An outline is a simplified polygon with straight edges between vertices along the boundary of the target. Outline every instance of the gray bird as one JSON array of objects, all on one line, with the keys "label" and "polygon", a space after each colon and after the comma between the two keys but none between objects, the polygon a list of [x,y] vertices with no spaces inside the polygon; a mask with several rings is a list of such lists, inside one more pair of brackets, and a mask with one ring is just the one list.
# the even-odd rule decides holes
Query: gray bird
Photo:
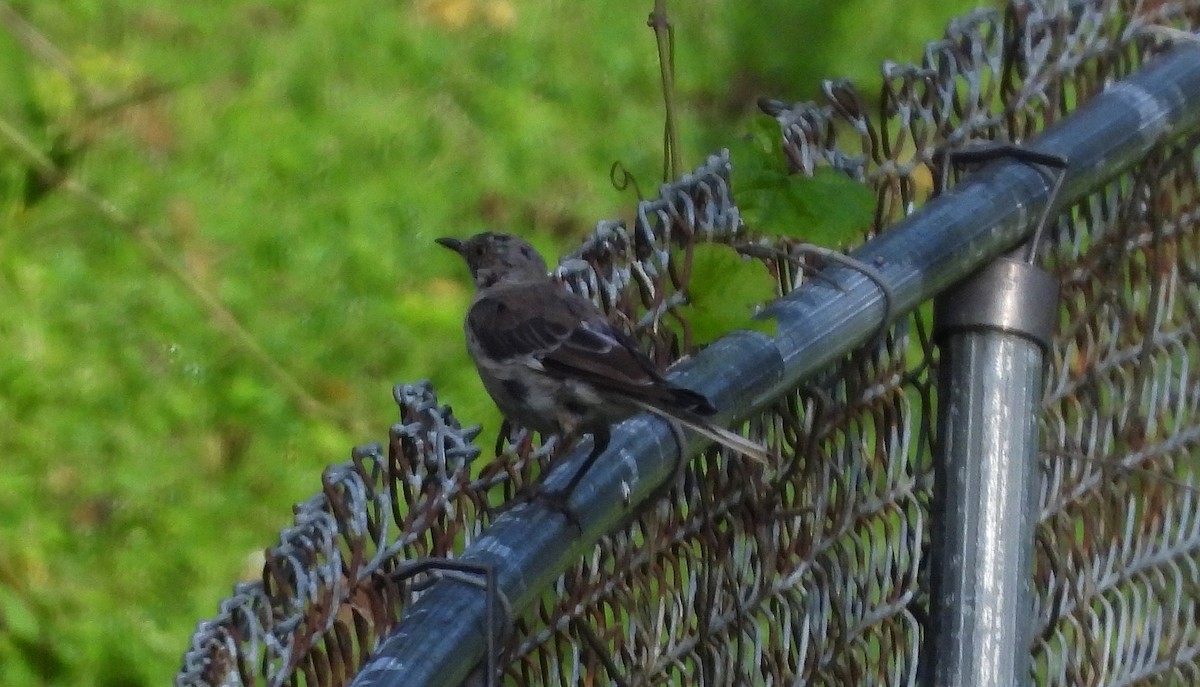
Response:
[{"label": "gray bird", "polygon": [[717,410],[704,395],[670,384],[650,359],[590,301],[563,288],[548,275],[545,261],[529,243],[515,236],[485,231],[468,239],[440,238],[436,242],[462,255],[478,289],[464,322],[467,347],[486,389],[504,415],[523,427],[556,436],[565,448],[586,433],[593,437],[592,452],[558,495],[565,500],[610,441],[610,426],[640,410],[652,412],[765,464],[770,464],[766,448],[703,419]]}]

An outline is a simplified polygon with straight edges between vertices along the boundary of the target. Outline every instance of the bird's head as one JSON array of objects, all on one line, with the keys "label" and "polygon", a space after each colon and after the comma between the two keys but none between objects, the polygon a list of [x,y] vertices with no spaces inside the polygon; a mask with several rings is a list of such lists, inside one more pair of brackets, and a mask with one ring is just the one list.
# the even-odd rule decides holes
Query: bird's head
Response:
[{"label": "bird's head", "polygon": [[436,239],[437,243],[455,251],[465,259],[472,277],[478,288],[485,288],[500,282],[515,282],[546,278],[547,268],[543,259],[529,243],[518,237],[502,233],[484,232],[463,240],[449,237]]}]

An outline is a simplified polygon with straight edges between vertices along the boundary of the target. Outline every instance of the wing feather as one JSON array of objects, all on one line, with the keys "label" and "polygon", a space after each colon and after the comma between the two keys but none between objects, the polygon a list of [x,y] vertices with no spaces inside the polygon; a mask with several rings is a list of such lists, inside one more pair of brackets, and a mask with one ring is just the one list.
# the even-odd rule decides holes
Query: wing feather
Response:
[{"label": "wing feather", "polygon": [[704,414],[716,411],[703,395],[669,384],[654,365],[625,334],[611,324],[591,302],[547,282],[496,287],[479,296],[468,313],[468,326],[484,354],[501,361],[528,358],[538,362],[545,370],[561,377],[591,384],[601,391]]}]

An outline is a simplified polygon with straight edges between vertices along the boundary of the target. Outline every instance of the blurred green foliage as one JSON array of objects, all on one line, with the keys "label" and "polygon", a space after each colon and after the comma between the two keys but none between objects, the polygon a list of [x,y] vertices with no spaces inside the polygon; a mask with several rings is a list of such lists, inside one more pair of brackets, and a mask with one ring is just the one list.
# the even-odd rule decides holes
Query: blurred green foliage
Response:
[{"label": "blurred green foliage", "polygon": [[[661,98],[653,37],[645,27],[650,0],[568,4],[506,0],[175,2],[168,0],[26,0],[13,6],[67,58],[70,72],[32,55],[11,30],[0,31],[0,119],[39,151],[134,219],[136,232],[35,174],[9,141],[0,157],[0,627],[0,685],[150,685],[170,680],[196,621],[213,615],[235,581],[258,575],[262,551],[291,519],[290,506],[317,491],[322,468],[346,459],[351,445],[383,439],[396,414],[389,390],[394,382],[430,378],[466,424],[483,423],[488,446],[499,423],[463,351],[459,322],[470,294],[463,267],[431,239],[490,227],[527,234],[550,256],[572,248],[598,218],[629,214],[635,198],[612,190],[607,170],[618,159],[649,189],[661,172]],[[810,98],[822,76],[849,75],[871,83],[881,58],[917,59],[924,41],[940,36],[945,19],[969,7],[959,0],[896,7],[886,0],[813,3],[706,1],[673,4],[684,166],[745,132],[755,97]],[[242,334],[196,294],[210,294],[245,328]],[[267,370],[253,346],[282,372]]]}]

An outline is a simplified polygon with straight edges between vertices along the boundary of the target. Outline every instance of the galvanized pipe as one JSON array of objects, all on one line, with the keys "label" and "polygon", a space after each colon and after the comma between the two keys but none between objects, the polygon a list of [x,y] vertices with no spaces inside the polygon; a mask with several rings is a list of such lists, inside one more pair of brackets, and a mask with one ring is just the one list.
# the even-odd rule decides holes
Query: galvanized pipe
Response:
[{"label": "galvanized pipe", "polygon": [[1040,406],[1044,353],[1049,345],[1058,311],[1056,281],[1040,269],[1023,262],[1003,258],[936,299],[935,331],[940,351],[937,434],[933,510],[931,517],[932,555],[931,623],[923,662],[927,667],[925,684],[937,687],[968,685],[1017,685],[1029,682],[1033,594],[1031,589],[1034,536],[1038,515],[1036,496],[1039,483],[1037,422]]}]

